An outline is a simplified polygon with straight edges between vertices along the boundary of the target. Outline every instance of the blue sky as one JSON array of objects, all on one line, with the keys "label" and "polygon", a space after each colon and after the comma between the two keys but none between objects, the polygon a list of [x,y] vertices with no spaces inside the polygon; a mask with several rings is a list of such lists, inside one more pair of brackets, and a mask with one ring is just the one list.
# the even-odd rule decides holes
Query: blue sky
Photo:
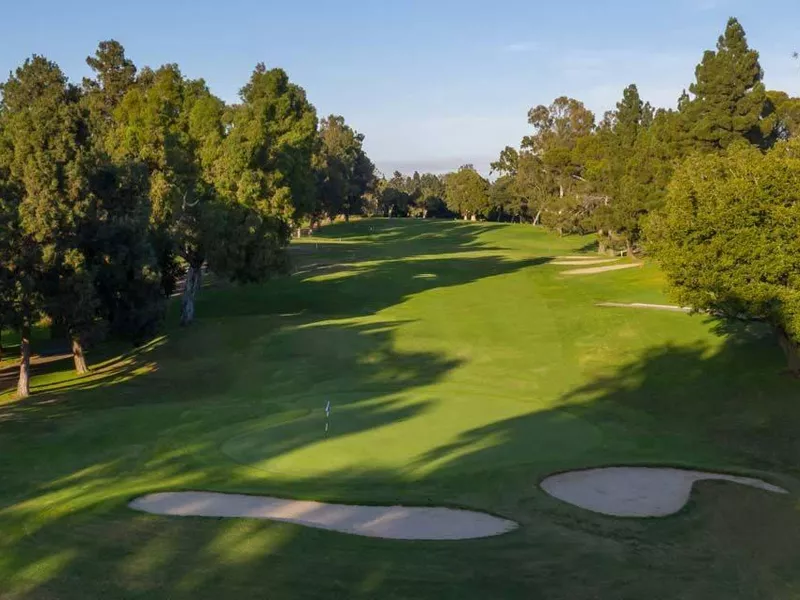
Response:
[{"label": "blue sky", "polygon": [[138,66],[177,62],[188,76],[205,78],[214,93],[233,102],[257,61],[286,69],[293,81],[303,86],[321,115],[338,113],[366,136],[366,150],[383,171],[443,171],[471,161],[483,172],[505,145],[516,145],[527,131],[526,110],[563,94],[579,98],[599,114],[613,106],[627,83],[637,83],[643,96],[657,106],[672,106],[682,89],[690,83],[703,51],[714,45],[729,16],[737,16],[745,27],[751,46],[760,51],[768,86],[800,95],[800,62],[792,60],[792,52],[800,47],[800,3],[795,0],[596,0],[548,1],[352,0],[336,2],[312,1],[202,0],[114,2],[41,0],[37,2],[14,2],[4,8],[4,32],[0,50],[0,72],[6,74],[34,52],[57,61],[72,80],[78,81],[89,72],[84,61],[102,39],[120,40]]}]

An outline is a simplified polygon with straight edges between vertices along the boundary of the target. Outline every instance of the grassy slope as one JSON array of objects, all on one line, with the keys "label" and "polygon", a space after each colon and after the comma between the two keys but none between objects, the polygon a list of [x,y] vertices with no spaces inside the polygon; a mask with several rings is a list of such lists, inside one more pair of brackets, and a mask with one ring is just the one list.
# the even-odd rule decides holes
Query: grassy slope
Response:
[{"label": "grassy slope", "polygon": [[[782,375],[779,351],[758,330],[720,338],[702,318],[673,313],[594,307],[595,301],[663,301],[660,274],[652,267],[565,279],[545,258],[580,250],[590,239],[559,239],[525,226],[377,220],[332,226],[294,248],[300,273],[264,285],[204,291],[198,305],[199,322],[188,331],[174,328],[142,350],[123,355],[93,356],[94,374],[75,380],[64,362],[34,380],[35,397],[23,404],[0,398],[0,598],[679,598],[790,598],[800,594],[800,514],[795,496],[783,497],[719,482],[699,483],[688,509],[672,518],[649,520],[609,519],[562,504],[540,491],[535,482],[554,471],[595,464],[653,462],[757,473],[798,492],[798,384]],[[437,543],[375,540],[268,522],[154,517],[127,510],[126,500],[146,491],[183,488],[241,491],[328,500],[468,506],[516,519],[523,527],[511,534],[487,540]],[[322,408],[328,399],[335,407],[330,436],[322,436]]]}]

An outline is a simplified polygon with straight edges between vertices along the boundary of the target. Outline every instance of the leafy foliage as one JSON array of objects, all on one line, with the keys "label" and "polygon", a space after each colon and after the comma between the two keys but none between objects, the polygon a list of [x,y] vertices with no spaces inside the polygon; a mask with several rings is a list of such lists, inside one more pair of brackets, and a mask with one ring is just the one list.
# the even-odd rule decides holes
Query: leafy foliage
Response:
[{"label": "leafy foliage", "polygon": [[765,154],[752,147],[736,146],[726,155],[693,156],[678,169],[670,185],[664,209],[650,224],[650,244],[669,280],[677,300],[697,310],[709,311],[726,318],[754,318],[766,321],[774,328],[788,352],[790,368],[800,373],[800,358],[797,353],[797,342],[800,338],[800,164],[797,145],[779,147]]},{"label": "leafy foliage", "polygon": [[489,183],[476,171],[472,165],[464,165],[457,172],[449,174],[445,179],[445,198],[448,209],[462,215],[464,219],[475,218],[479,216],[485,216],[488,211]]}]

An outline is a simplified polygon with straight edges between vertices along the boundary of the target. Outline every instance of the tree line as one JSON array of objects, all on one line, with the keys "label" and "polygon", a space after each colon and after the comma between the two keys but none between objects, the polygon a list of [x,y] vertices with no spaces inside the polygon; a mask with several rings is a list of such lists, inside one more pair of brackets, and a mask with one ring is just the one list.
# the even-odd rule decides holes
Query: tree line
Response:
[{"label": "tree line", "polygon": [[[470,164],[442,176],[395,177],[381,183],[383,204],[395,207],[382,212],[425,216],[420,198],[434,197],[444,215],[459,215],[465,219],[516,220],[546,227],[560,234],[595,232],[600,252],[624,252],[633,257],[647,252],[661,264],[677,302],[726,321],[762,321],[772,328],[793,375],[800,375],[800,99],[765,87],[758,52],[750,48],[743,28],[736,18],[730,18],[714,49],[706,51],[696,68],[694,82],[680,96],[674,109],[656,109],[642,98],[635,83],[625,88],[615,108],[598,119],[580,100],[561,96],[548,105],[535,106],[527,113],[531,131],[517,146],[507,146],[491,165],[494,181],[482,177]],[[421,193],[423,180],[436,181],[435,193]]]},{"label": "tree line", "polygon": [[376,185],[375,168],[362,148],[363,138],[335,114],[320,121],[303,88],[290,81],[284,70],[257,65],[235,104],[227,104],[212,94],[203,80],[184,77],[177,64],[138,69],[117,41],[102,42],[87,62],[94,76],[72,85],[56,63],[36,54],[15,70],[0,88],[0,324],[20,332],[20,372],[17,391],[20,398],[30,394],[31,328],[43,318],[70,340],[76,371],[86,373],[85,345],[111,334],[138,343],[159,328],[167,301],[182,281],[181,324],[191,324],[204,268],[235,282],[256,282],[287,269],[287,246],[293,228],[357,210]]},{"label": "tree line", "polygon": [[599,119],[578,100],[562,96],[549,105],[536,106],[527,113],[532,132],[515,147],[506,147],[491,167],[500,176],[491,184],[467,167],[445,179],[452,210],[485,217],[505,215],[565,233],[596,233],[600,250],[626,251],[630,255],[648,252],[661,264],[677,301],[727,321],[756,320],[770,324],[786,357],[790,372],[800,376],[800,135],[800,99],[765,88],[758,52],[749,47],[742,25],[731,17],[714,50],[707,50],[695,70],[695,81],[681,94],[675,109],[655,109],[641,97],[635,84],[624,89],[616,108]]}]

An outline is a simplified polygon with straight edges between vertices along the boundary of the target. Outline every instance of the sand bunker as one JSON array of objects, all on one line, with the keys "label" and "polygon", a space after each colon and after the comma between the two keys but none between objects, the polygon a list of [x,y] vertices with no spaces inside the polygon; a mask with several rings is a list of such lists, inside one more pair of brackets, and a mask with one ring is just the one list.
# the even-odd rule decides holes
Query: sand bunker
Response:
[{"label": "sand bunker", "polygon": [[208,492],[169,492],[150,494],[133,500],[129,505],[133,509],[160,515],[207,517],[240,517],[273,520],[371,537],[412,540],[456,540],[488,537],[508,532],[518,527],[515,522],[479,512],[438,507],[367,506],[332,504],[282,499],[270,497]]},{"label": "sand bunker", "polygon": [[575,471],[553,475],[543,480],[540,485],[547,493],[563,501],[585,509],[608,515],[624,517],[660,517],[677,513],[688,501],[694,481],[707,480],[724,480],[777,493],[788,493],[785,489],[754,478],[672,468],[640,467],[608,467]]},{"label": "sand bunker", "polygon": [[574,254],[572,255],[564,255],[555,257],[555,260],[595,260],[599,258],[603,258],[603,255],[599,254]]},{"label": "sand bunker", "polygon": [[549,263],[551,264],[561,266],[579,266],[614,263],[619,260],[615,258],[595,258],[593,259],[558,259]]},{"label": "sand bunker", "polygon": [[652,304],[648,303],[627,303],[605,302],[596,303],[596,306],[603,307],[630,308],[660,310],[677,312],[690,313],[692,309],[689,307],[683,307],[675,305]]},{"label": "sand bunker", "polygon": [[633,268],[642,266],[642,263],[624,263],[622,264],[617,264],[605,266],[575,269],[564,271],[563,274],[568,275],[577,275],[592,274],[618,270]]}]

